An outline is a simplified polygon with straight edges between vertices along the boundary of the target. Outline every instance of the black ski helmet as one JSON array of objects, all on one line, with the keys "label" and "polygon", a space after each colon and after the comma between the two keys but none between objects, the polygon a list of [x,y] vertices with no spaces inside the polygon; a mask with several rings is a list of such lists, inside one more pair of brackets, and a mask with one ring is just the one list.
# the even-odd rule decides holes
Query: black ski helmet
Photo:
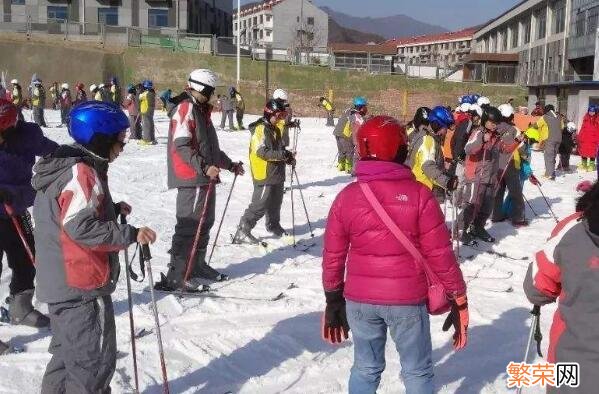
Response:
[{"label": "black ski helmet", "polygon": [[552,111],[555,111],[555,107],[553,105],[549,104],[544,107],[544,113],[546,114]]},{"label": "black ski helmet", "polygon": [[269,100],[268,100],[264,108],[264,118],[268,119],[272,116],[280,112],[281,112],[285,111],[287,106],[285,102],[283,100],[279,99],[271,99]]},{"label": "black ski helmet", "polygon": [[485,125],[487,121],[491,121],[497,124],[498,124],[502,121],[503,117],[500,111],[496,107],[490,106],[486,108],[485,107],[482,117],[482,123],[483,127]]},{"label": "black ski helmet", "polygon": [[427,107],[421,107],[416,110],[413,120],[414,127],[417,129],[422,125],[426,125],[425,126],[429,125],[429,121],[428,118],[429,114],[431,111],[431,109]]}]

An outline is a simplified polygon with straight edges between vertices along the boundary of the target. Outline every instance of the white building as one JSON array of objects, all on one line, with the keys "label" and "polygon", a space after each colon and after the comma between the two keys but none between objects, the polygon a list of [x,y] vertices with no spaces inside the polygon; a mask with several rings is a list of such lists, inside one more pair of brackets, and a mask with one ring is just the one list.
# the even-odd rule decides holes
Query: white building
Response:
[{"label": "white building", "polygon": [[240,28],[240,39],[241,45],[249,46],[270,47],[277,49],[316,48],[326,48],[328,41],[328,15],[308,0],[267,0],[246,5],[241,7],[240,20],[238,24],[237,10],[234,11],[233,35],[237,36],[237,29]]}]

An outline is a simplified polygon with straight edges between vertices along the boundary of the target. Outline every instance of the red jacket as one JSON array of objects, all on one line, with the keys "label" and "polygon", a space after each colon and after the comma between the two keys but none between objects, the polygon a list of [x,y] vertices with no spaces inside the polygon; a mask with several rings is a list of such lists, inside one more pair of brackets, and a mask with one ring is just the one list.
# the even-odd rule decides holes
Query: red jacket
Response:
[{"label": "red jacket", "polygon": [[[325,235],[323,257],[323,284],[325,291],[339,290],[344,283],[345,297],[351,301],[380,305],[412,305],[426,302],[427,284],[425,274],[409,253],[396,239],[379,218],[362,192],[356,181],[343,189],[334,201],[329,214]],[[461,271],[452,251],[449,233],[441,210],[431,191],[425,186],[416,181],[409,167],[389,162],[360,161],[356,168],[358,182],[368,182],[374,193],[390,216],[420,251],[432,269],[439,277],[448,292],[452,294],[464,294],[466,289]]]},{"label": "red jacket", "polygon": [[599,145],[599,115],[590,116],[588,113],[584,116],[582,126],[578,134],[578,148],[579,154],[583,157],[589,157],[593,158],[596,156]]}]

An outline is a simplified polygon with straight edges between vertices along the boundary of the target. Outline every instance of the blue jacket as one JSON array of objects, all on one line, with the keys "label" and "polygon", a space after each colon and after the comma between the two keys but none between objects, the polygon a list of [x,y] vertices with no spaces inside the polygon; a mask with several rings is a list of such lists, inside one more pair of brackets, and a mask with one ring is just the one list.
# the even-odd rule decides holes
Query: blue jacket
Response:
[{"label": "blue jacket", "polygon": [[[18,122],[15,129],[4,131],[2,135],[4,141],[0,146],[0,188],[9,192],[12,196],[12,204],[16,214],[23,214],[25,210],[33,205],[35,193],[31,185],[32,175],[32,169],[37,156],[46,156],[53,153],[59,147],[56,143],[44,136],[40,127],[34,123],[24,122]],[[0,204],[0,217],[7,217],[4,206]]]}]

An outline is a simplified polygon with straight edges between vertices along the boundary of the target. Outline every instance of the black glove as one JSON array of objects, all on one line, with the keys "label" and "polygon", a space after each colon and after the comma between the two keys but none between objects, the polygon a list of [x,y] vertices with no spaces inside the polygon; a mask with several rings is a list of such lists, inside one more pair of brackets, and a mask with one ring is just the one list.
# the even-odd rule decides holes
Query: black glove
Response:
[{"label": "black glove", "polygon": [[0,204],[5,204],[3,203],[11,204],[13,199],[13,197],[11,193],[7,190],[3,189],[0,189]]},{"label": "black glove", "polygon": [[459,184],[459,181],[457,176],[451,176],[448,181],[446,186],[446,190],[450,192],[452,192],[456,190]]},{"label": "black glove", "polygon": [[342,289],[329,292],[325,292],[326,302],[326,308],[323,316],[322,325],[322,336],[324,340],[332,344],[338,344],[347,339],[350,328],[347,320],[346,309],[346,303],[343,294],[343,287]]},{"label": "black glove", "polygon": [[230,171],[231,172],[236,175],[241,176],[245,173],[242,162],[238,162],[236,163],[232,163],[229,169]]},{"label": "black glove", "polygon": [[299,128],[301,123],[299,119],[295,119],[291,121],[288,124],[289,127]]},{"label": "black glove", "polygon": [[286,150],[284,152],[284,160],[287,165],[295,166],[296,162],[294,153],[290,151]]}]

